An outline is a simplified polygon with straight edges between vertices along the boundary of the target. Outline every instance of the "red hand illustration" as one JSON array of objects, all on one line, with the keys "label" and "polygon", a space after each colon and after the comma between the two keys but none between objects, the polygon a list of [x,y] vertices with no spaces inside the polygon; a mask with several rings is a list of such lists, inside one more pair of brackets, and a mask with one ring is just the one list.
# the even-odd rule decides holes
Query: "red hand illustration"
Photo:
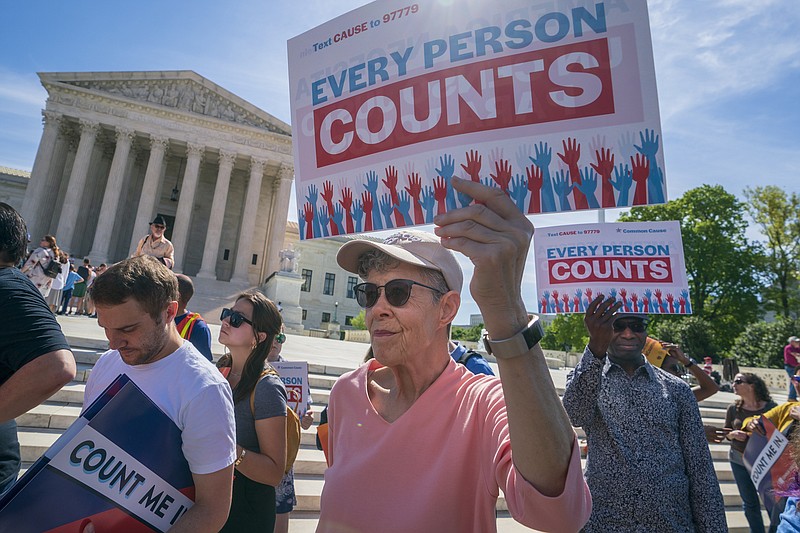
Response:
[{"label": "red hand illustration", "polygon": [[480,156],[477,150],[472,150],[466,153],[466,164],[461,164],[462,169],[468,174],[473,182],[480,182],[480,172],[482,164],[482,156]]},{"label": "red hand illustration", "polygon": [[602,177],[602,207],[616,207],[616,202],[614,196],[614,190],[611,182],[611,178],[614,167],[614,156],[611,152],[611,149],[601,149],[595,153],[597,164],[591,164],[591,167]]},{"label": "red hand illustration", "polygon": [[570,296],[566,293],[562,295],[562,300],[564,304],[564,308],[565,312],[569,312],[570,310],[569,306],[570,304]]},{"label": "red hand illustration", "polygon": [[306,232],[305,239],[311,239],[314,237],[312,224],[314,217],[315,211],[314,207],[311,203],[307,202],[304,205],[304,216],[306,224]]},{"label": "red hand illustration", "polygon": [[434,197],[437,202],[437,214],[444,214],[446,211],[446,207],[445,203],[446,199],[447,189],[446,183],[444,179],[440,177],[436,177],[433,182],[434,186]]},{"label": "red hand illustration", "polygon": [[[579,168],[580,146],[575,138],[568,138],[562,142],[563,154],[558,153],[559,158],[568,166],[572,184],[582,184]],[[580,192],[578,187],[573,187],[573,194],[576,210],[584,209],[588,209],[588,202],[584,194]]]},{"label": "red hand illustration", "polygon": [[373,200],[371,195],[368,191],[364,191],[361,196],[365,215],[365,226],[364,228],[367,232],[373,229],[372,211],[373,205]]},{"label": "red hand illustration", "polygon": [[500,160],[495,163],[495,174],[490,173],[490,177],[494,180],[505,193],[508,194],[508,185],[512,176],[510,164],[508,160]]},{"label": "red hand illustration", "polygon": [[[333,201],[333,184],[329,181],[325,181],[323,185],[323,190],[322,197],[325,201],[328,209],[328,213],[332,214],[334,212]],[[331,235],[338,235],[338,228],[331,217],[329,221],[330,227]]]},{"label": "red hand illustration", "polygon": [[390,165],[386,170],[385,168],[386,178],[383,182],[389,190],[391,198],[393,205],[397,205],[398,201],[398,194],[396,189],[398,180],[398,173],[395,167]]},{"label": "red hand illustration", "polygon": [[421,179],[418,173],[415,172],[407,176],[409,186],[404,189],[408,192],[411,197],[412,197],[414,210],[414,219],[416,224],[420,224],[424,223],[424,215],[420,201],[421,187]]},{"label": "red hand illustration", "polygon": [[681,296],[678,301],[679,305],[679,313],[681,314],[685,314],[686,312],[686,300],[685,298]]},{"label": "red hand illustration", "polygon": [[674,314],[674,296],[670,293],[666,295],[666,299],[668,303],[669,312]]},{"label": "red hand illustration", "polygon": [[633,201],[633,205],[647,205],[647,181],[650,172],[648,159],[644,156],[640,154],[636,154],[635,157],[631,155],[632,178],[636,185]]},{"label": "red hand illustration", "polygon": [[531,193],[531,197],[529,202],[528,213],[541,213],[541,190],[543,182],[542,170],[535,165],[530,165],[526,170],[528,181],[528,189]]},{"label": "red hand illustration", "polygon": [[339,201],[340,205],[344,208],[346,220],[346,229],[347,233],[354,233],[354,227],[351,210],[352,204],[352,192],[350,188],[346,187],[342,189],[341,194],[342,199]]}]

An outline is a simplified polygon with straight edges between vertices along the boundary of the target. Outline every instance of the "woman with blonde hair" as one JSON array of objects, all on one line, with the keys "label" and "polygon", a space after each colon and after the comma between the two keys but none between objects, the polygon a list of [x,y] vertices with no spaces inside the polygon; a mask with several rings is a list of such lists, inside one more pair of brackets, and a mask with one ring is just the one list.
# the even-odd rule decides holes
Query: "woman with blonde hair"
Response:
[{"label": "woman with blonde hair", "polygon": [[265,373],[265,364],[276,336],[281,332],[282,318],[276,306],[260,292],[249,291],[239,295],[233,307],[222,309],[219,342],[227,347],[228,353],[219,360],[218,365],[233,389],[237,444],[232,504],[228,520],[221,531],[239,533],[272,531],[275,523],[275,488],[283,478],[286,462],[286,418],[287,398],[285,389],[279,377],[273,373]]},{"label": "woman with blonde hair", "polygon": [[40,246],[33,251],[21,269],[40,291],[44,297],[48,297],[53,279],[45,274],[45,269],[52,260],[59,259],[60,251],[57,245],[56,238],[52,235],[45,235],[40,242]]}]

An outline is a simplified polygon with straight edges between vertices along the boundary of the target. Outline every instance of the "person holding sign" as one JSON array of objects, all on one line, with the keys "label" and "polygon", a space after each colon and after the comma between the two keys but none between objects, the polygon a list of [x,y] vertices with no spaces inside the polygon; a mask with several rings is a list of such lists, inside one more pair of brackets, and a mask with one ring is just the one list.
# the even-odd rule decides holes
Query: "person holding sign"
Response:
[{"label": "person holding sign", "polygon": [[729,452],[729,460],[736,484],[743,503],[743,509],[751,531],[755,533],[761,533],[765,531],[758,492],[752,481],[743,456],[746,446],[748,435],[742,428],[744,420],[750,417],[760,415],[777,406],[772,399],[765,383],[760,377],[752,373],[739,373],[734,377],[733,384],[734,392],[739,398],[727,408],[726,417],[724,427],[727,431],[724,437],[732,442]]},{"label": "person holding sign", "polygon": [[[528,527],[551,531],[579,531],[590,514],[591,498],[582,475],[577,439],[554,388],[539,343],[543,332],[536,317],[530,321],[521,295],[521,280],[534,227],[502,190],[451,177],[453,189],[476,200],[475,204],[435,216],[435,234],[405,229],[379,243],[358,238],[345,244],[337,255],[338,264],[366,281],[354,287],[357,302],[366,309],[366,321],[375,358],[340,378],[331,391],[329,403],[329,465],[321,498],[318,532],[496,531],[495,506],[501,488],[513,518]],[[476,266],[469,288],[485,320],[486,344],[497,359],[501,379],[476,375],[454,361],[448,350],[448,327],[458,312],[463,275],[453,251],[464,253]]]},{"label": "person holding sign", "polygon": [[84,399],[85,408],[91,405],[119,375],[126,374],[181,430],[182,452],[191,470],[195,494],[193,506],[180,517],[170,532],[217,532],[225,524],[230,506],[233,464],[236,459],[235,434],[231,389],[215,367],[188,341],[181,338],[175,326],[174,319],[178,309],[178,283],[173,273],[154,257],[142,256],[120,261],[96,279],[89,292],[95,303],[99,326],[105,330],[110,350],[102,355],[94,367],[87,381]]},{"label": "person holding sign", "polygon": [[286,390],[278,375],[264,372],[266,361],[275,339],[281,333],[282,319],[276,305],[259,292],[249,291],[239,295],[233,307],[222,310],[219,340],[229,351],[217,364],[233,389],[236,424],[236,449],[235,474],[230,515],[221,532],[240,533],[272,531],[276,521],[276,501],[275,490],[284,475],[286,463],[286,417],[287,401]]},{"label": "person holding sign", "polygon": [[[688,385],[680,379],[651,365],[642,353],[647,335],[647,314],[618,313],[624,302],[598,295],[588,306],[584,320],[590,339],[578,366],[568,375],[563,403],[573,425],[583,427],[589,443],[585,477],[593,495],[593,512],[584,530],[588,533],[615,531],[692,531],[714,533],[727,531],[724,506],[696,400]],[[648,452],[649,447],[658,444],[658,457]]]}]

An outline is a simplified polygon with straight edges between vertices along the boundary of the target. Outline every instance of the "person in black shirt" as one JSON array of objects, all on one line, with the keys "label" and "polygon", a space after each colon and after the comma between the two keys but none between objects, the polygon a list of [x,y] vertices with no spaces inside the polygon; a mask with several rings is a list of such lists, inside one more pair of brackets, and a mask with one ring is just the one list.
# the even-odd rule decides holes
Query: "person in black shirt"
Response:
[{"label": "person in black shirt", "polygon": [[4,492],[16,479],[21,465],[15,418],[44,401],[75,377],[76,367],[74,357],[56,320],[38,289],[15,267],[26,252],[27,234],[25,222],[11,206],[0,202],[0,314],[3,318],[3,326],[0,330],[0,493]]}]

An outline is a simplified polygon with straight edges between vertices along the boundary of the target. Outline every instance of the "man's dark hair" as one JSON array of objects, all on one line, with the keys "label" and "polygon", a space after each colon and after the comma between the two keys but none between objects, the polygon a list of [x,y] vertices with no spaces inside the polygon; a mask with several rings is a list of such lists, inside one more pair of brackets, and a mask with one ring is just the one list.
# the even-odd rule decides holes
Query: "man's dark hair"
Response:
[{"label": "man's dark hair", "polygon": [[96,305],[103,306],[110,306],[121,305],[131,298],[135,299],[154,320],[158,321],[160,315],[168,306],[170,302],[178,300],[178,283],[174,274],[155,258],[150,256],[140,256],[124,260],[107,269],[103,275],[96,278],[89,290],[89,294]]},{"label": "man's dark hair", "polygon": [[16,210],[8,204],[0,202],[0,262],[18,264],[25,255],[27,250],[27,230],[25,222]]},{"label": "man's dark hair", "polygon": [[181,274],[176,274],[176,278],[178,283],[179,296],[181,305],[185,307],[191,299],[194,293],[194,289],[192,280],[188,276]]}]

